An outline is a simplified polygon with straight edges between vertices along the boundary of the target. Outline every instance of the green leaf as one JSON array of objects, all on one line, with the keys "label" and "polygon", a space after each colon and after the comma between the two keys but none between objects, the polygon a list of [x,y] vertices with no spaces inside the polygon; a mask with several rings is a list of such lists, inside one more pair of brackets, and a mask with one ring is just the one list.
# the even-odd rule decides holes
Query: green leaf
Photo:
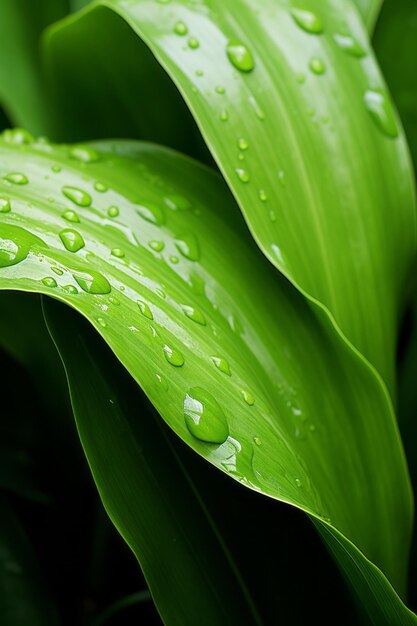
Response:
[{"label": "green leaf", "polygon": [[[294,505],[313,516],[322,526],[336,529],[343,542],[356,544],[354,557],[357,567],[368,569],[368,559],[385,574],[401,595],[404,591],[412,506],[406,466],[389,398],[380,381],[358,355],[344,344],[336,330],[326,331],[303,296],[269,265],[252,241],[223,182],[209,170],[169,150],[132,142],[104,142],[89,146],[55,147],[45,143],[15,146],[10,140],[0,142],[0,171],[3,198],[9,200],[11,210],[0,214],[0,288],[41,292],[72,306],[91,322],[173,430],[198,453],[227,474],[248,487]],[[409,615],[390,585],[387,599],[400,614]],[[376,623],[386,618],[385,601],[371,604]],[[364,604],[368,594],[358,582]],[[78,350],[82,364],[85,352]],[[72,229],[72,237],[62,235]]]},{"label": "green leaf", "polygon": [[[309,0],[307,20],[295,2],[237,0],[232,3],[203,1],[191,6],[186,2],[166,3],[142,1],[102,0],[77,19],[65,20],[49,31],[46,41],[47,60],[56,85],[57,109],[61,111],[63,130],[76,123],[90,127],[91,118],[107,114],[101,91],[123,94],[122,102],[112,108],[119,113],[114,131],[104,124],[102,131],[111,135],[120,135],[119,120],[138,120],[149,129],[145,136],[174,146],[173,131],[182,137],[184,116],[180,114],[176,98],[155,97],[161,71],[154,70],[152,91],[141,75],[149,75],[157,65],[148,52],[144,54],[144,41],[181,93],[219,167],[240,206],[254,238],[270,261],[315,303],[325,308],[349,341],[379,370],[392,393],[396,328],[407,272],[416,247],[416,221],[413,181],[408,153],[399,123],[373,55],[363,23],[350,0]],[[240,44],[255,66],[251,72],[232,64],[228,42]],[[164,114],[146,116],[155,103],[164,107]],[[91,52],[90,31],[95,27],[95,50]],[[161,78],[161,94],[166,88],[166,77]]]},{"label": "green leaf", "polygon": [[41,572],[28,537],[18,518],[4,498],[0,502],[0,621],[3,626],[46,626],[57,626],[60,622],[54,605],[45,586]]},{"label": "green leaf", "polygon": [[17,125],[23,125],[32,132],[38,134],[47,132],[49,125],[48,121],[49,115],[46,104],[43,80],[40,64],[40,48],[39,44],[40,34],[46,26],[64,16],[67,9],[67,0],[39,0],[35,3],[31,0],[2,0],[0,4],[0,102],[11,120]]},{"label": "green leaf", "polygon": [[383,5],[387,0],[353,0],[357,6],[362,16],[367,27],[371,34],[374,28],[380,12]]},{"label": "green leaf", "polygon": [[155,602],[164,621],[176,625],[230,623],[255,624],[259,622],[246,591],[200,500],[171,445],[149,410],[138,411],[142,401],[137,386],[116,361],[108,349],[82,320],[69,310],[60,310],[52,301],[45,306],[47,323],[62,358],[67,374],[73,408],[81,441],[106,511],[140,562]]}]

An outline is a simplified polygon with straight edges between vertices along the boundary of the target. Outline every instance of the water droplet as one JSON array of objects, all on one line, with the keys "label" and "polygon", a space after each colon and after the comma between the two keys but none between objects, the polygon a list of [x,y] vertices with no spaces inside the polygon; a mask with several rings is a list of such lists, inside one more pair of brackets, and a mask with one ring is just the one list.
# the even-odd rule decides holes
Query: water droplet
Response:
[{"label": "water droplet", "polygon": [[231,376],[231,372],[230,367],[228,362],[225,358],[218,356],[212,356],[211,359],[217,369],[229,376]]},{"label": "water droplet", "polygon": [[215,89],[216,93],[221,95],[225,94],[226,91],[224,87],[220,86],[217,86]]},{"label": "water droplet", "polygon": [[364,96],[365,104],[367,109],[378,128],[387,136],[393,138],[398,137],[398,130],[394,111],[389,96],[383,92],[378,90],[367,90]]},{"label": "water droplet", "polygon": [[257,118],[261,121],[265,121],[265,114],[264,112],[257,101],[253,95],[249,96],[249,103],[253,109]]},{"label": "water droplet", "polygon": [[241,137],[238,140],[237,144],[239,149],[243,151],[247,150],[249,146],[249,144],[245,138]]},{"label": "water droplet", "polygon": [[13,129],[7,129],[3,132],[1,136],[4,141],[11,144],[18,145],[28,145],[34,142],[34,138],[29,132],[24,129],[20,128],[15,128]]},{"label": "water droplet", "polygon": [[349,35],[345,35],[336,33],[334,36],[334,40],[341,49],[352,56],[359,58],[366,56],[366,52],[362,47],[353,37]]},{"label": "water droplet", "polygon": [[192,261],[198,261],[200,257],[199,248],[197,240],[194,235],[188,234],[178,238],[175,242],[175,246],[182,256]]},{"label": "water droplet", "polygon": [[224,122],[228,120],[229,118],[228,112],[226,110],[222,110],[219,116],[219,119]]},{"label": "water droplet", "polygon": [[88,163],[95,162],[100,160],[100,155],[97,151],[92,148],[88,146],[80,145],[71,147],[73,148],[70,151],[70,157],[84,163]]},{"label": "water droplet", "polygon": [[195,75],[199,77],[205,76],[204,75],[204,71],[200,69],[198,69],[195,71]]},{"label": "water droplet", "polygon": [[0,268],[8,267],[16,264],[26,259],[32,245],[36,244],[45,245],[43,241],[22,228],[8,224],[2,223],[0,233]]},{"label": "water droplet", "polygon": [[258,194],[261,201],[263,202],[267,201],[268,197],[264,189],[259,189]]},{"label": "water droplet", "polygon": [[63,186],[62,191],[63,195],[74,203],[78,206],[83,207],[88,207],[92,204],[92,199],[90,195],[86,192],[76,187],[68,186]]},{"label": "water droplet", "polygon": [[59,276],[62,276],[64,272],[63,271],[62,269],[56,266],[51,266],[51,270],[56,274]]},{"label": "water droplet", "polygon": [[58,234],[61,240],[67,250],[73,252],[77,252],[86,245],[83,238],[79,232],[75,230],[71,229],[64,229]]},{"label": "water droplet", "polygon": [[312,58],[309,63],[309,67],[314,74],[320,75],[325,73],[325,66],[323,62],[323,61],[318,58]]},{"label": "water droplet", "polygon": [[25,185],[29,183],[28,179],[24,174],[16,172],[15,172],[7,174],[4,179],[13,184],[20,185]]},{"label": "water droplet", "polygon": [[177,35],[182,36],[186,35],[188,32],[188,28],[184,22],[183,21],[179,21],[175,24],[174,31]]},{"label": "water droplet", "polygon": [[57,173],[61,172],[62,171],[62,167],[58,165],[53,165],[51,168],[52,172]]},{"label": "water droplet", "polygon": [[65,210],[62,215],[63,218],[70,222],[74,223],[78,223],[81,221],[77,212],[72,210]]},{"label": "water droplet", "polygon": [[188,44],[189,48],[194,50],[198,48],[199,48],[199,41],[195,37],[191,37],[188,41]]},{"label": "water droplet", "polygon": [[245,156],[244,153],[240,152],[238,154],[238,159],[239,161],[243,161],[245,160]]},{"label": "water droplet", "polygon": [[76,287],[72,285],[67,285],[62,287],[65,292],[71,295],[79,294],[78,293],[78,291]]},{"label": "water droplet", "polygon": [[254,60],[252,55],[250,51],[245,44],[239,41],[232,40],[228,42],[226,49],[227,55],[230,61],[235,68],[243,72],[251,72],[254,68]]},{"label": "water droplet", "polygon": [[97,320],[98,324],[102,327],[104,328],[107,327],[107,323],[102,317],[98,317]]},{"label": "water droplet", "polygon": [[255,445],[260,446],[262,443],[261,439],[259,437],[255,436],[254,435],[253,440],[255,444]]},{"label": "water droplet", "polygon": [[278,178],[279,184],[283,187],[287,186],[286,185],[286,176],[284,170],[280,170],[278,173]]},{"label": "water droplet", "polygon": [[302,488],[302,483],[300,479],[299,478],[295,478],[295,482],[296,486],[300,488],[301,486]]},{"label": "water droplet", "polygon": [[57,283],[55,279],[52,277],[44,277],[41,282],[46,286],[51,288],[55,288],[57,287]]},{"label": "water droplet", "polygon": [[147,319],[152,320],[154,319],[153,316],[152,312],[149,306],[146,302],[139,300],[138,299],[137,303],[141,312]]},{"label": "water droplet", "polygon": [[173,255],[169,257],[171,258],[170,259],[171,263],[176,264],[180,263],[179,262],[179,258],[177,256]]},{"label": "water droplet", "polygon": [[0,212],[2,213],[6,213],[11,211],[11,205],[9,199],[4,197],[0,197]]},{"label": "water droplet", "polygon": [[235,168],[235,171],[239,179],[242,183],[248,183],[250,180],[250,176],[246,169],[240,168]]},{"label": "water droplet", "polygon": [[137,214],[145,220],[156,225],[161,225],[165,222],[165,218],[163,210],[160,206],[148,203],[147,206],[140,205],[136,205],[136,210]]},{"label": "water droplet", "polygon": [[276,215],[275,211],[271,209],[269,212],[269,217],[271,222],[276,222]]},{"label": "water droplet", "polygon": [[94,189],[99,192],[102,193],[108,191],[108,186],[103,183],[99,182],[96,182],[94,185]]},{"label": "water droplet", "polygon": [[122,249],[118,248],[113,248],[111,251],[111,255],[112,255],[118,258],[123,258],[125,255],[125,253]]},{"label": "water droplet", "polygon": [[163,349],[166,360],[172,365],[176,367],[181,367],[184,363],[184,357],[180,351],[165,344]]},{"label": "water droplet", "polygon": [[110,217],[116,217],[119,215],[119,211],[118,207],[114,206],[110,206],[107,211],[107,215]]},{"label": "water droplet", "polygon": [[297,84],[303,84],[305,82],[306,78],[305,74],[301,73],[300,73],[295,76]]},{"label": "water droplet", "polygon": [[323,28],[322,23],[320,19],[316,14],[312,12],[307,10],[295,8],[291,10],[291,14],[296,24],[306,32],[313,34],[318,34],[323,32]]},{"label": "water droplet", "polygon": [[186,305],[182,305],[182,308],[186,316],[193,321],[201,325],[206,325],[206,320],[204,315],[198,308]]},{"label": "water droplet", "polygon": [[164,248],[165,246],[164,242],[155,240],[149,242],[149,247],[153,250],[157,252],[161,252]]},{"label": "water droplet", "polygon": [[114,304],[112,305],[118,306],[120,305],[120,301],[115,297],[111,296],[109,298],[109,303]]},{"label": "water droplet", "polygon": [[82,271],[74,273],[73,275],[76,281],[83,291],[92,294],[105,294],[110,293],[111,289],[110,283],[108,281],[102,274],[93,270],[89,270],[89,272],[82,272]]},{"label": "water droplet", "polygon": [[255,402],[255,400],[252,394],[249,390],[243,388],[241,392],[244,400],[249,406],[253,406]]},{"label": "water droplet", "polygon": [[177,211],[185,211],[190,209],[191,205],[190,201],[186,197],[179,195],[169,195],[164,198],[165,203],[169,209]]},{"label": "water droplet", "polygon": [[229,435],[229,429],[226,417],[223,411],[215,398],[208,392],[200,387],[190,388],[185,397],[184,404],[184,417],[186,425],[190,433],[196,438],[204,442],[221,444],[225,442]]}]

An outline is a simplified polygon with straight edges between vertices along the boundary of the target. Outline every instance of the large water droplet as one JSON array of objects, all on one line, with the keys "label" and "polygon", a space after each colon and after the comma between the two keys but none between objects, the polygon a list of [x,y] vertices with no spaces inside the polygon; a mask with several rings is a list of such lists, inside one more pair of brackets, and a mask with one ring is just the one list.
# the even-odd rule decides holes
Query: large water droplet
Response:
[{"label": "large water droplet", "polygon": [[176,367],[181,367],[184,363],[184,358],[181,352],[175,348],[165,344],[163,349],[166,360],[172,365]]},{"label": "large water droplet", "polygon": [[184,402],[184,417],[186,425],[190,433],[196,438],[204,442],[221,444],[225,442],[229,435],[229,429],[226,417],[223,411],[215,398],[208,392],[200,387],[196,387],[190,389],[186,395]]},{"label": "large water droplet", "polygon": [[41,282],[46,286],[50,288],[55,288],[57,287],[57,283],[55,279],[52,277],[44,277]]},{"label": "large water droplet", "polygon": [[0,227],[0,267],[8,267],[17,264],[26,258],[31,248],[34,244],[45,245],[42,240],[24,229],[17,226],[2,223]]},{"label": "large water droplet", "polygon": [[16,128],[12,129],[7,129],[3,132],[1,136],[4,141],[16,145],[28,145],[34,142],[34,138],[29,132],[24,129],[20,128]]},{"label": "large water droplet", "polygon": [[65,292],[71,295],[79,294],[78,293],[78,291],[76,287],[72,285],[66,285],[61,288],[65,291]]},{"label": "large water droplet", "polygon": [[310,11],[297,8],[291,9],[291,14],[296,24],[306,32],[313,34],[318,34],[322,32],[323,28],[322,23],[319,17],[314,13]]},{"label": "large water droplet", "polygon": [[65,210],[62,215],[63,218],[70,222],[75,223],[79,223],[80,219],[77,212],[69,209],[70,210]]},{"label": "large water droplet", "polygon": [[9,182],[13,184],[20,185],[25,185],[29,183],[28,179],[24,174],[16,172],[13,172],[8,174],[3,178]]},{"label": "large water droplet", "polygon": [[110,293],[111,289],[110,283],[108,281],[103,275],[98,272],[93,270],[89,270],[88,272],[80,271],[76,272],[75,271],[73,275],[76,281],[82,290],[90,294],[105,294]]},{"label": "large water droplet", "polygon": [[156,225],[162,225],[165,221],[165,216],[162,207],[149,203],[145,206],[141,205],[136,205],[136,211],[140,217],[147,221]]},{"label": "large water droplet", "polygon": [[6,213],[11,211],[11,205],[9,199],[5,197],[0,197],[0,212],[2,213]]},{"label": "large water droplet", "polygon": [[61,240],[67,250],[73,252],[77,252],[86,245],[83,238],[79,232],[75,230],[71,229],[64,229],[58,234]]},{"label": "large water droplet", "polygon": [[362,47],[353,37],[349,35],[345,35],[336,33],[334,36],[334,40],[341,49],[350,55],[354,57],[359,58],[364,57],[366,54],[365,50]]},{"label": "large water droplet", "polygon": [[186,305],[182,305],[182,308],[186,316],[193,321],[201,325],[206,325],[206,320],[204,315],[198,308]]},{"label": "large water droplet", "polygon": [[83,207],[88,207],[91,205],[92,201],[91,195],[83,190],[76,187],[68,186],[63,186],[62,191],[63,195],[74,203],[78,206]]},{"label": "large water droplet", "polygon": [[175,245],[178,251],[186,258],[192,261],[198,261],[200,256],[198,242],[194,235],[188,234],[178,238],[175,242]]},{"label": "large water droplet", "polygon": [[242,389],[242,394],[243,398],[245,401],[249,406],[253,406],[255,402],[255,400],[252,394],[249,390],[245,389]]},{"label": "large water droplet", "polygon": [[211,359],[216,367],[218,369],[222,372],[229,376],[231,376],[231,372],[229,363],[228,362],[224,357],[216,356],[212,356]]},{"label": "large water droplet", "polygon": [[100,154],[94,149],[88,146],[78,145],[73,147],[70,151],[70,157],[84,163],[88,163],[95,162],[100,160]]},{"label": "large water droplet", "polygon": [[117,258],[123,258],[125,257],[125,253],[122,249],[118,248],[113,248],[111,251],[111,255],[115,256]]},{"label": "large water droplet", "polygon": [[382,91],[372,90],[367,90],[364,96],[365,104],[367,109],[378,128],[387,136],[393,138],[398,137],[398,129],[394,111],[389,96]]},{"label": "large water droplet", "polygon": [[245,44],[236,40],[232,40],[228,42],[226,49],[227,55],[230,61],[235,68],[243,72],[251,72],[254,68],[254,60],[252,55],[250,51]]}]

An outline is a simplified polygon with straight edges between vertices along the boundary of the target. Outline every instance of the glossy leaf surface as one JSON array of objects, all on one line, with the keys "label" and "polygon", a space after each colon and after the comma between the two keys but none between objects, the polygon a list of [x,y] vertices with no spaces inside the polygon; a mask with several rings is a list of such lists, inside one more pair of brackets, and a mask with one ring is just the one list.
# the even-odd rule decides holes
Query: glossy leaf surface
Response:
[{"label": "glossy leaf surface", "polygon": [[[301,294],[277,274],[256,248],[224,184],[215,174],[176,153],[150,145],[127,142],[56,148],[45,143],[16,145],[9,133],[0,146],[1,195],[11,208],[0,215],[0,288],[41,292],[72,306],[90,321],[139,384],[164,419],[185,442],[214,465],[248,487],[297,506],[337,532],[351,552],[361,568],[369,566],[359,550],[385,573],[399,592],[403,593],[411,518],[411,501],[407,473],[389,398],[371,369],[341,340],[337,331],[327,332]],[[400,614],[407,612],[378,569],[377,583],[388,593],[388,599]],[[384,601],[372,604],[373,614],[381,621],[385,615]]]}]

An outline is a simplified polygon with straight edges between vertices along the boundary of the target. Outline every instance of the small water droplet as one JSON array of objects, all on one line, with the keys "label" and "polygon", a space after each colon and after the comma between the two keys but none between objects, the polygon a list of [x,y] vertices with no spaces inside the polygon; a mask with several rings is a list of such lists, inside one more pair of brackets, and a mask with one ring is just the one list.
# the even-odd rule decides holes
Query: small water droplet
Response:
[{"label": "small water droplet", "polygon": [[77,212],[73,210],[65,210],[62,215],[63,218],[70,222],[74,223],[78,223],[81,221]]},{"label": "small water droplet", "polygon": [[296,486],[300,488],[302,487],[302,483],[300,479],[299,478],[295,478],[295,482]]},{"label": "small water droplet", "polygon": [[88,207],[91,205],[92,201],[90,194],[76,187],[68,186],[63,186],[62,191],[63,195],[74,203],[78,206],[83,207]]},{"label": "small water droplet", "polygon": [[56,274],[59,276],[62,276],[64,272],[63,271],[62,269],[56,266],[51,266],[51,270]]},{"label": "small water droplet", "polygon": [[9,267],[23,261],[27,257],[32,245],[37,244],[44,245],[43,241],[22,228],[8,224],[3,223],[1,226],[0,237],[0,267],[4,268]]},{"label": "small water droplet", "polygon": [[24,174],[16,172],[12,172],[4,176],[5,180],[13,184],[20,185],[25,185],[29,183],[28,179]]},{"label": "small water droplet", "polygon": [[98,324],[102,327],[104,328],[107,327],[107,323],[102,317],[98,317],[97,320]]},{"label": "small water droplet", "polygon": [[111,255],[112,255],[118,258],[122,258],[125,257],[125,253],[122,249],[118,248],[113,248],[111,251]]},{"label": "small water droplet", "polygon": [[204,314],[196,307],[194,307],[186,305],[182,305],[182,307],[183,311],[188,318],[197,323],[201,325],[206,325],[206,320]]},{"label": "small water droplet", "polygon": [[252,394],[249,390],[243,388],[241,392],[244,400],[249,406],[253,406],[255,402],[255,400]]},{"label": "small water droplet", "polygon": [[224,122],[228,120],[229,118],[228,112],[226,110],[222,110],[219,116],[219,119]]},{"label": "small water droplet", "polygon": [[286,176],[284,170],[280,170],[278,173],[278,178],[279,184],[283,187],[287,186],[286,185]]},{"label": "small water droplet", "polygon": [[1,136],[4,141],[11,144],[18,145],[28,145],[34,143],[34,138],[29,132],[22,128],[5,129]]},{"label": "small water droplet", "polygon": [[51,168],[52,172],[57,173],[61,172],[62,171],[62,167],[58,165],[53,165]]},{"label": "small water droplet", "polygon": [[259,189],[258,192],[259,198],[262,202],[266,202],[268,198],[268,197],[264,189]]},{"label": "small water droplet", "polygon": [[240,161],[244,161],[245,159],[245,154],[243,152],[239,152],[238,155],[238,160]]},{"label": "small water droplet", "polygon": [[239,179],[242,183],[248,183],[250,180],[250,176],[246,169],[240,168],[235,168],[235,171]]},{"label": "small water droplet", "polygon": [[200,69],[198,69],[195,71],[195,75],[198,77],[200,77],[204,76],[204,71]]},{"label": "small water droplet", "polygon": [[334,36],[334,40],[341,49],[350,55],[357,58],[361,58],[366,56],[366,52],[362,47],[353,37],[349,35],[345,35],[336,33]]},{"label": "small water droplet", "polygon": [[183,21],[179,21],[175,24],[174,31],[177,35],[182,36],[186,35],[188,32],[188,28],[184,22]]},{"label": "small water droplet", "polygon": [[108,300],[109,300],[109,303],[114,305],[115,306],[119,306],[120,304],[120,302],[116,297],[110,296]]},{"label": "small water droplet", "polygon": [[65,292],[71,295],[73,295],[78,294],[78,291],[76,287],[72,285],[66,285],[62,287]]},{"label": "small water droplet", "polygon": [[179,258],[177,256],[173,255],[172,255],[168,258],[170,258],[171,263],[176,264],[180,263],[179,262]]},{"label": "small water droplet", "polygon": [[44,277],[41,282],[46,286],[50,288],[55,288],[57,287],[57,283],[55,279],[52,277]]},{"label": "small water droplet", "polygon": [[301,73],[300,73],[295,76],[297,84],[303,84],[305,82],[306,78],[305,74]]},{"label": "small water droplet", "polygon": [[117,217],[119,214],[119,208],[115,206],[110,206],[107,211],[107,215],[110,217]]},{"label": "small water droplet", "polygon": [[194,50],[199,48],[199,41],[195,37],[191,37],[188,41],[188,46],[189,48]]},{"label": "small water droplet", "polygon": [[215,89],[216,93],[221,95],[225,94],[226,91],[224,87],[220,86],[217,86]]},{"label": "small water droplet", "polygon": [[86,245],[83,238],[79,232],[75,230],[71,229],[64,229],[58,234],[61,240],[67,250],[73,252],[77,252]]},{"label": "small water droplet", "polygon": [[364,95],[365,104],[367,109],[378,128],[387,136],[391,138],[394,138],[398,136],[398,130],[394,110],[389,96],[380,90],[367,90]]},{"label": "small water droplet", "polygon": [[5,197],[1,196],[0,199],[0,212],[2,213],[6,213],[11,211],[11,205],[9,199]]},{"label": "small water droplet", "polygon": [[165,221],[165,216],[162,207],[149,203],[145,206],[141,205],[136,205],[136,210],[137,214],[145,220],[153,224],[158,225],[162,225]]},{"label": "small water droplet", "polygon": [[153,250],[157,252],[161,252],[164,249],[165,245],[163,241],[162,241],[153,240],[149,242],[149,247]]},{"label": "small water droplet", "polygon": [[198,261],[200,257],[199,246],[196,238],[194,235],[188,234],[181,237],[177,238],[175,242],[175,246],[182,256],[192,261]]},{"label": "small water droplet", "polygon": [[87,272],[80,271],[73,274],[74,278],[83,291],[87,293],[94,294],[105,294],[110,293],[111,289],[110,283],[108,281],[103,275],[98,272],[93,270],[90,270]]},{"label": "small water droplet", "polygon": [[319,34],[323,32],[323,28],[322,23],[319,17],[314,13],[310,11],[302,9],[296,8],[291,9],[291,14],[296,24],[306,32],[312,34]]},{"label": "small water droplet", "polygon": [[238,140],[237,144],[239,149],[243,151],[247,150],[249,146],[249,144],[247,140],[243,137],[240,137]]},{"label": "small water droplet", "polygon": [[211,359],[217,369],[229,376],[231,376],[231,372],[230,367],[228,362],[225,358],[218,356],[212,356]]},{"label": "small water droplet", "polygon": [[265,114],[264,112],[257,101],[253,95],[249,96],[249,103],[253,109],[257,118],[261,121],[265,121]]},{"label": "small water droplet", "polygon": [[184,417],[187,428],[194,437],[204,442],[221,444],[225,442],[229,435],[229,429],[226,417],[217,400],[208,392],[200,387],[190,388],[185,397],[184,404]]},{"label": "small water droplet", "polygon": [[269,216],[270,220],[272,223],[276,222],[276,214],[274,210],[272,208],[269,212]]},{"label": "small water droplet", "polygon": [[309,67],[313,73],[318,74],[316,75],[321,75],[325,73],[325,66],[322,60],[318,58],[312,58],[309,63]]},{"label": "small water droplet", "polygon": [[175,211],[186,211],[191,208],[191,204],[189,200],[185,196],[179,195],[169,195],[164,198],[164,201],[168,208]]},{"label": "small water droplet", "polygon": [[253,440],[255,444],[255,445],[260,446],[262,443],[261,439],[259,437],[255,436],[254,435]]},{"label": "small water droplet", "polygon": [[168,362],[175,367],[179,367],[183,366],[184,362],[184,357],[180,351],[166,344],[165,344],[163,349],[165,357]]},{"label": "small water droplet", "polygon": [[70,151],[70,157],[84,163],[88,163],[95,162],[100,160],[100,155],[97,151],[92,148],[88,146],[80,145],[71,147],[73,148]]},{"label": "small water droplet", "polygon": [[154,319],[153,316],[152,312],[149,306],[145,301],[139,300],[138,299],[137,303],[141,312],[147,319],[152,320]]},{"label": "small water droplet", "polygon": [[99,182],[96,182],[94,185],[94,189],[99,192],[102,193],[108,191],[108,186],[103,183]]},{"label": "small water droplet", "polygon": [[254,68],[254,60],[252,55],[250,51],[246,45],[240,41],[232,40],[228,42],[226,49],[227,56],[230,61],[234,67],[240,71],[245,72],[251,72]]}]

